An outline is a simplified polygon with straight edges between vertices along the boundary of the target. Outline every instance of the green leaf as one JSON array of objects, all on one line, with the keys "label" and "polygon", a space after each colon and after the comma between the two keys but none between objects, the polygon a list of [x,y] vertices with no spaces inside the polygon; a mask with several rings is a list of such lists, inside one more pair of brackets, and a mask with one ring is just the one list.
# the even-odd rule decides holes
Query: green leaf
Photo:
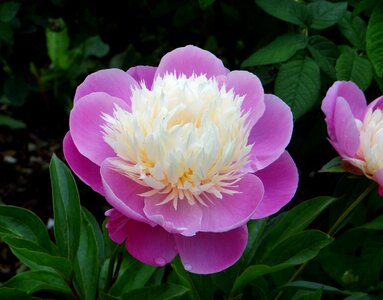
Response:
[{"label": "green leaf", "polygon": [[335,72],[335,66],[336,60],[339,55],[339,51],[336,45],[332,42],[326,38],[322,36],[311,36],[309,39],[308,48],[313,58],[323,72],[332,79],[334,80],[336,79]]},{"label": "green leaf", "polygon": [[273,246],[278,242],[283,240],[303,230],[325,209],[336,200],[336,198],[328,197],[318,197],[313,199],[305,201],[292,209],[286,213],[280,215],[264,238],[256,253],[260,257],[268,253]]},{"label": "green leaf", "polygon": [[383,4],[380,3],[373,11],[368,23],[366,37],[366,46],[367,54],[376,72],[379,77],[383,77]]},{"label": "green leaf", "polygon": [[235,280],[232,291],[232,294],[234,294],[240,289],[256,279],[257,278],[261,276],[279,271],[290,267],[294,265],[289,263],[287,264],[281,264],[273,266],[271,266],[260,264],[250,266]]},{"label": "green leaf", "polygon": [[211,5],[216,1],[214,0],[198,0],[199,2],[199,4],[201,9],[205,9]]},{"label": "green leaf", "polygon": [[38,291],[58,291],[63,293],[69,296],[71,292],[64,280],[55,273],[44,271],[30,271],[17,274],[8,281],[3,284],[3,287],[12,288],[16,288],[30,294],[34,293]]},{"label": "green leaf", "polygon": [[309,26],[314,29],[324,29],[334,25],[342,18],[346,11],[347,7],[347,2],[334,3],[326,1],[317,1],[307,5],[307,9],[309,18]]},{"label": "green leaf", "polygon": [[303,58],[297,58],[282,65],[278,73],[275,83],[275,94],[288,104],[292,110],[294,116],[294,120],[296,120],[311,109],[317,102],[319,94],[320,84],[320,71],[318,65],[311,59],[307,57]]},{"label": "green leaf", "polygon": [[301,264],[317,256],[320,250],[332,242],[333,239],[328,235],[318,230],[307,230],[295,234],[276,243],[274,247],[271,248],[261,260],[261,263],[268,265],[289,264],[298,265],[296,264]]},{"label": "green leaf", "polygon": [[10,22],[16,15],[20,7],[20,3],[14,2],[5,2],[0,4],[0,21],[5,22]]},{"label": "green leaf", "polygon": [[33,297],[29,295],[23,291],[19,289],[14,288],[2,287],[0,289],[0,299],[5,300],[13,300],[17,299],[28,300],[38,300],[38,298]]},{"label": "green leaf", "polygon": [[19,248],[11,246],[11,249],[15,256],[17,256],[20,260],[20,261],[33,270],[43,270],[52,272],[56,272],[63,275],[65,278],[69,278],[70,274],[72,270],[71,262],[67,259],[62,257],[54,256],[43,252],[35,251],[25,248]]},{"label": "green leaf", "polygon": [[367,27],[365,22],[358,16],[353,17],[350,12],[346,12],[342,19],[338,23],[338,27],[343,36],[346,37],[349,42],[359,50],[364,50],[366,46],[366,33]]},{"label": "green leaf", "polygon": [[348,47],[344,47],[341,54],[336,63],[336,70],[337,80],[350,80],[357,84],[362,90],[366,90],[370,85],[372,81],[373,76],[373,72],[372,67],[369,61],[365,58],[361,57],[355,53],[352,49]]},{"label": "green leaf", "polygon": [[82,295],[82,299],[95,299],[98,286],[98,280],[101,266],[99,254],[99,251],[96,234],[93,224],[93,219],[90,218],[90,214],[82,210],[82,220],[80,230],[80,238],[77,253],[74,262],[74,267],[75,279],[78,284],[80,295]]},{"label": "green leaf", "polygon": [[0,126],[6,126],[12,129],[22,129],[26,127],[26,125],[24,122],[20,121],[8,116],[4,115],[0,115]]},{"label": "green leaf", "polygon": [[145,286],[156,270],[155,267],[143,264],[137,261],[133,261],[132,263],[127,266],[127,267],[120,271],[120,274],[117,279],[115,283],[110,290],[110,294],[114,296],[120,296],[133,290],[141,288]]},{"label": "green leaf", "polygon": [[295,282],[288,283],[283,286],[284,287],[292,287],[305,288],[311,290],[322,290],[326,292],[336,293],[337,294],[348,295],[352,294],[352,293],[348,291],[344,291],[337,288],[319,283],[308,281],[293,281]]},{"label": "green leaf", "polygon": [[50,165],[50,172],[53,198],[54,220],[54,231],[57,245],[61,255],[70,259],[72,261],[77,252],[80,237],[81,219],[81,214],[79,197],[77,187],[73,177],[67,166],[55,155],[53,155]]},{"label": "green leaf", "polygon": [[322,295],[322,290],[310,291],[299,290],[294,296],[292,300],[320,300]]},{"label": "green leaf", "polygon": [[69,68],[73,61],[72,60],[68,50],[70,41],[65,23],[62,19],[57,19],[52,21],[54,27],[54,31],[50,28],[46,28],[46,37],[48,53],[49,57],[51,61],[54,66],[65,70]]},{"label": "green leaf", "polygon": [[319,171],[319,172],[326,173],[344,173],[345,171],[341,166],[342,158],[338,156],[334,158],[324,165]]},{"label": "green leaf", "polygon": [[367,223],[357,228],[367,229],[378,230],[383,230],[383,215],[381,215],[379,216],[370,222]]},{"label": "green leaf", "polygon": [[122,299],[133,300],[143,300],[141,299],[150,300],[164,300],[173,299],[183,295],[189,290],[183,286],[167,283],[160,286],[147,287],[139,289],[134,290],[122,296]]},{"label": "green leaf", "polygon": [[46,227],[40,219],[32,212],[26,209],[18,207],[4,205],[0,205],[0,237],[4,238],[4,235],[14,237],[23,240],[31,242],[39,247],[49,253],[51,252],[51,243],[48,232]]},{"label": "green leaf", "polygon": [[84,57],[93,56],[100,58],[103,57],[108,54],[109,50],[109,45],[108,45],[101,40],[100,36],[94,36],[87,39],[84,44]]},{"label": "green leaf", "polygon": [[0,41],[2,40],[8,43],[10,43],[12,39],[13,35],[13,31],[10,25],[1,21],[0,22]]},{"label": "green leaf", "polygon": [[361,255],[360,269],[359,276],[360,285],[366,288],[376,285],[379,281],[381,272],[383,268],[383,241],[379,240],[375,237],[371,237],[373,238],[368,239],[363,247]]},{"label": "green leaf", "polygon": [[258,50],[254,53],[242,63],[241,67],[250,67],[254,66],[261,65],[273,64],[283,62],[287,60],[293,56],[297,51],[305,48],[307,44],[307,39],[305,35],[299,34],[287,34],[278,37],[272,42],[266,46]]},{"label": "green leaf", "polygon": [[255,0],[256,4],[262,8],[266,12],[270,15],[274,17],[299,26],[305,26],[305,17],[307,13],[306,6],[293,0]]},{"label": "green leaf", "polygon": [[105,247],[105,243],[103,233],[95,217],[84,207],[82,207],[82,214],[85,219],[87,223],[90,227],[96,239],[97,247],[99,255],[99,259],[100,265],[107,258],[106,253]]}]

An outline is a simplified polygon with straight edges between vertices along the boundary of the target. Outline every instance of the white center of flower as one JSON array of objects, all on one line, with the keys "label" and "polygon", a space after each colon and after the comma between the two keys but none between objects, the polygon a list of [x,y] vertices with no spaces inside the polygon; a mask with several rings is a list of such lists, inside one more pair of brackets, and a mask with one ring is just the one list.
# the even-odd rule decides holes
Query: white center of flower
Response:
[{"label": "white center of flower", "polygon": [[350,161],[362,170],[369,178],[376,172],[383,167],[383,114],[382,110],[378,109],[374,110],[370,109],[366,113],[363,123],[359,123],[358,125],[360,132],[360,146],[358,150],[357,154],[360,159],[354,159]]},{"label": "white center of flower", "polygon": [[102,114],[105,123],[102,127],[105,141],[113,148],[118,157],[112,161],[115,169],[136,182],[147,187],[149,191],[140,195],[147,196],[162,194],[164,198],[160,205],[172,201],[175,209],[179,200],[186,200],[191,205],[198,203],[204,205],[214,197],[221,198],[223,193],[234,194],[236,185],[243,175],[241,171],[248,163],[248,155],[253,145],[247,145],[249,132],[246,122],[247,115],[241,109],[243,97],[234,94],[233,90],[227,91],[224,86],[220,87],[214,79],[207,79],[204,75],[190,77],[167,74],[154,80],[152,91],[145,87],[132,89],[131,112],[126,111],[116,105],[113,115]]}]

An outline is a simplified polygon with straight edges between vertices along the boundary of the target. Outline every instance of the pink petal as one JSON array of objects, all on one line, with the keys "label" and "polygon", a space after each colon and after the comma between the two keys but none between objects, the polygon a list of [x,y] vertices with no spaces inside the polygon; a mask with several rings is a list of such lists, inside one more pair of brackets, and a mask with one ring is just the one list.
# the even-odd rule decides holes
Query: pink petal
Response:
[{"label": "pink petal", "polygon": [[367,108],[372,108],[373,110],[377,109],[381,109],[382,111],[383,107],[383,96],[382,96],[380,97],[379,97],[370,103]]},{"label": "pink petal", "polygon": [[102,186],[100,171],[100,167],[89,160],[79,152],[74,143],[71,136],[70,131],[64,136],[63,147],[64,155],[67,162],[74,173],[84,182],[97,192],[104,195],[103,184]]},{"label": "pink petal", "polygon": [[175,235],[177,247],[180,257],[185,269],[190,272],[200,274],[208,274],[222,271],[235,263],[241,256],[246,246],[247,240],[247,226],[242,226],[227,232],[217,233],[207,233],[201,232],[192,237],[186,237],[179,235]]},{"label": "pink petal", "polygon": [[293,126],[293,119],[291,110],[287,104],[286,104],[276,96],[270,94],[266,94],[265,97],[266,110],[260,119],[251,130],[248,143],[254,145],[252,149],[250,157],[251,161],[251,167],[254,171],[262,169],[266,167],[273,162],[283,153],[291,138]]},{"label": "pink petal", "polygon": [[148,223],[151,223],[145,216],[143,212],[144,202],[144,198],[138,194],[146,192],[147,188],[138,184],[127,177],[116,171],[112,164],[113,159],[106,159],[101,166],[101,174],[105,192],[105,196],[110,205],[112,206],[128,217],[135,220]]},{"label": "pink petal", "polygon": [[137,82],[141,84],[142,81],[144,81],[145,85],[148,89],[151,89],[154,78],[155,73],[157,69],[157,67],[147,66],[138,66],[128,69],[127,73],[134,78]]},{"label": "pink petal", "polygon": [[350,108],[347,102],[342,98],[338,98],[335,104],[333,120],[335,140],[333,140],[340,155],[343,156],[345,155],[350,157],[354,157],[359,147],[360,142],[359,139],[359,131],[356,125],[354,117]]},{"label": "pink petal", "polygon": [[363,120],[366,108],[367,103],[364,95],[362,90],[354,83],[350,81],[337,81],[331,86],[326,95],[322,103],[322,110],[326,116],[326,120],[328,128],[329,135],[331,139],[333,138],[334,130],[333,120],[335,107],[337,98],[341,97],[345,99],[349,105],[353,116],[359,120]]},{"label": "pink petal", "polygon": [[145,203],[144,212],[147,218],[159,225],[169,232],[174,233],[179,233],[186,236],[194,235],[201,228],[202,210],[198,204],[193,205],[189,205],[186,199],[178,200],[177,209],[174,208],[172,201],[165,204],[160,204],[164,199],[167,196],[158,194],[153,196],[145,198]]},{"label": "pink petal", "polygon": [[378,170],[374,175],[373,173],[373,176],[374,180],[378,183],[379,187],[378,186],[378,191],[379,195],[383,197],[383,169]]},{"label": "pink petal", "polygon": [[204,74],[209,78],[219,75],[225,75],[227,72],[227,70],[219,59],[211,53],[207,51],[191,45],[179,48],[178,48],[164,55],[160,62],[155,76],[159,75],[163,75],[167,73],[176,73],[177,75],[184,74],[189,77],[193,74],[199,75]]},{"label": "pink petal", "polygon": [[87,76],[82,84],[79,85],[76,91],[74,99],[75,103],[81,98],[94,92],[104,92],[110,95],[110,96],[117,97],[125,101],[130,107],[131,89],[133,87],[138,87],[137,83],[130,75],[123,71],[119,69],[105,69],[93,73]]},{"label": "pink petal", "polygon": [[70,115],[70,130],[73,141],[80,153],[97,165],[101,165],[103,160],[108,157],[115,156],[115,153],[111,147],[104,141],[103,134],[103,130],[101,127],[105,122],[102,117],[102,113],[112,115],[116,104],[127,111],[129,108],[127,103],[120,99],[101,92],[96,92],[83,97],[73,108]]},{"label": "pink petal", "polygon": [[294,162],[286,150],[278,159],[266,168],[255,173],[261,180],[264,186],[265,193],[263,198],[252,218],[257,219],[264,218],[277,212],[291,200],[297,190],[298,182],[298,171]]},{"label": "pink petal", "polygon": [[174,259],[177,254],[175,241],[173,235],[167,232],[159,226],[151,227],[150,225],[132,220],[123,215],[116,210],[111,211],[113,212],[109,212],[108,227],[108,232],[113,240],[120,243],[126,239],[125,245],[129,253],[138,260],[144,263],[155,266],[162,266]]},{"label": "pink petal", "polygon": [[256,176],[252,174],[247,174],[235,185],[239,186],[235,190],[239,192],[239,193],[233,195],[223,194],[223,198],[219,199],[212,197],[214,202],[212,203],[207,203],[208,207],[202,206],[201,207],[203,211],[203,216],[200,231],[209,232],[223,232],[234,229],[247,223],[248,220],[252,217],[263,197],[264,193],[264,188],[260,179]]},{"label": "pink petal", "polygon": [[244,112],[249,112],[248,120],[251,128],[255,124],[257,120],[261,117],[265,110],[264,91],[261,83],[257,76],[249,72],[245,71],[233,71],[227,74],[226,82],[226,86],[227,90],[234,89],[235,94],[245,96],[244,100],[242,104],[242,108]]}]

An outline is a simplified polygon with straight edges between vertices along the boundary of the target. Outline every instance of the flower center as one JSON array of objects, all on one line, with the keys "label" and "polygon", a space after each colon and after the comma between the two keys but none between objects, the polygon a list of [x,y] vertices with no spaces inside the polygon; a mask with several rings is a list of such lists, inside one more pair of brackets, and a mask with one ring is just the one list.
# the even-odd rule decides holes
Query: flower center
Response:
[{"label": "flower center", "polygon": [[212,200],[211,196],[222,198],[224,194],[235,194],[236,184],[244,174],[243,169],[249,162],[248,155],[253,145],[247,145],[250,130],[246,124],[247,115],[241,111],[243,96],[235,95],[233,90],[227,91],[224,86],[220,87],[214,79],[208,79],[205,75],[187,77],[183,75],[177,77],[174,73],[155,78],[151,91],[144,86],[133,89],[131,100],[132,104],[130,113],[117,105],[112,115],[103,114],[104,124],[102,128],[105,142],[113,148],[117,156],[112,163],[115,169],[141,185],[148,187],[148,191],[140,195],[148,197],[158,194],[163,195],[162,205],[171,201],[175,209],[179,200],[186,200],[191,205],[198,203],[204,205]]},{"label": "flower center", "polygon": [[380,169],[383,168],[383,155],[382,157],[383,149],[383,114],[382,110],[378,109],[374,110],[370,108],[366,113],[363,122],[357,122],[357,125],[360,131],[360,145],[357,154],[358,158],[352,158],[346,159],[351,163],[357,167],[362,170],[365,175],[370,178]]}]

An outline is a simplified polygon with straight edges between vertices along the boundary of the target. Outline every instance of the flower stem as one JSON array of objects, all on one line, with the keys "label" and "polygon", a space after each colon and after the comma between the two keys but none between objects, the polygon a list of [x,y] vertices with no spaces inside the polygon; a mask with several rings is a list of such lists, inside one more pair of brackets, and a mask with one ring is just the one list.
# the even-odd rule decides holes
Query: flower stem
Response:
[{"label": "flower stem", "polygon": [[[339,227],[343,222],[350,214],[361,202],[375,187],[376,186],[375,182],[372,182],[356,199],[338,218],[331,228],[328,230],[327,234],[333,237]],[[289,283],[294,281],[303,271],[310,261],[311,260],[308,260],[298,268],[294,274],[291,277],[288,282]],[[279,300],[282,296],[284,291],[280,291],[277,295],[274,300]]]}]

